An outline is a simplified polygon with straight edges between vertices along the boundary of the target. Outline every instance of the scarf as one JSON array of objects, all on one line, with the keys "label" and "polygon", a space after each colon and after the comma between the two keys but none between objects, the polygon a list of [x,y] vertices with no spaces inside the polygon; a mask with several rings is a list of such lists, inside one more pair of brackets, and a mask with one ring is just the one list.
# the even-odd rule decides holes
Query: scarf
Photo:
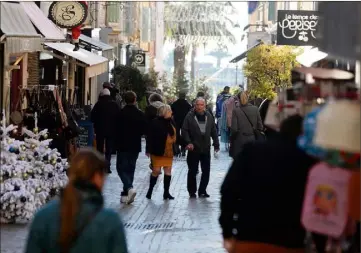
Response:
[{"label": "scarf", "polygon": [[162,117],[159,118],[162,123],[163,123],[166,128],[168,134],[173,137],[175,134],[171,118],[167,119],[166,119]]}]

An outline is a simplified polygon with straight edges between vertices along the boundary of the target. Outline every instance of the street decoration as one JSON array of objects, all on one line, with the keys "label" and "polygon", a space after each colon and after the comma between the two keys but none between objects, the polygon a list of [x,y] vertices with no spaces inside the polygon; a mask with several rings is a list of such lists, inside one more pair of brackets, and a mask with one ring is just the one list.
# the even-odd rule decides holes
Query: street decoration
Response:
[{"label": "street decoration", "polygon": [[210,40],[221,44],[235,43],[235,36],[229,31],[228,26],[233,24],[229,17],[231,15],[235,14],[235,10],[233,7],[223,3],[213,2],[184,3],[174,2],[170,2],[165,5],[164,15],[165,29],[168,38],[172,38],[176,45],[175,46],[181,50],[185,45],[196,44],[200,45],[210,41]]}]

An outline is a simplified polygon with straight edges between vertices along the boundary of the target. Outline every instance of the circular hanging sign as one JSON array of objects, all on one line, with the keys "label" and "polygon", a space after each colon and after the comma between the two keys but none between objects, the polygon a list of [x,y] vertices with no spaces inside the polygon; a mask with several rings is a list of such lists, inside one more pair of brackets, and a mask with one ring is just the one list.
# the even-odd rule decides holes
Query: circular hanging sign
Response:
[{"label": "circular hanging sign", "polygon": [[142,54],[136,54],[134,58],[135,58],[135,63],[140,64],[142,64],[144,60],[144,58]]},{"label": "circular hanging sign", "polygon": [[49,12],[49,17],[55,24],[61,28],[71,29],[78,26],[82,25],[85,21],[87,17],[88,13],[88,8],[85,2],[73,1],[75,2],[54,2],[50,5]]}]

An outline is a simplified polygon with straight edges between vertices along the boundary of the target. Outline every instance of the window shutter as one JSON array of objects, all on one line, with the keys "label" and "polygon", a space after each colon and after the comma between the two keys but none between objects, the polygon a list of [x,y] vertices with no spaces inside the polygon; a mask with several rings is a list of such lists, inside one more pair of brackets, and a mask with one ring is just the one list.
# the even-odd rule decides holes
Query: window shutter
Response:
[{"label": "window shutter", "polygon": [[276,19],[276,2],[268,2],[268,21],[275,21]]},{"label": "window shutter", "polygon": [[149,42],[150,40],[151,20],[151,9],[148,7],[143,7],[141,10],[141,41],[145,42]]},{"label": "window shutter", "polygon": [[120,12],[120,3],[118,2],[107,2],[107,16],[108,22],[115,23],[119,22]]},{"label": "window shutter", "polygon": [[156,9],[157,8],[153,7],[151,9],[151,32],[150,39],[151,41],[155,41],[156,39],[157,20]]},{"label": "window shutter", "polygon": [[123,29],[124,35],[129,36],[131,36],[133,32],[134,28],[133,17],[133,7],[132,2],[125,2],[122,16],[123,18]]}]

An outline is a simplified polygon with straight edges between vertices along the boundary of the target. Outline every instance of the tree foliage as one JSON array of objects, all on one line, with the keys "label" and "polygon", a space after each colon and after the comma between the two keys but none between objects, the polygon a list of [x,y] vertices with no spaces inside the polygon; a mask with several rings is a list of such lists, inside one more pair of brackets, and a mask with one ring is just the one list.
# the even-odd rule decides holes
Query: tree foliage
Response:
[{"label": "tree foliage", "polygon": [[138,99],[142,99],[145,94],[146,90],[146,82],[144,81],[143,74],[136,68],[124,65],[118,65],[113,68],[111,72],[113,76],[114,82],[118,89],[119,89],[120,93],[125,93],[123,92],[131,90],[134,91],[137,95]]},{"label": "tree foliage", "polygon": [[248,52],[245,65],[243,66],[244,74],[248,82],[247,88],[251,97],[257,97],[273,99],[276,94],[276,87],[289,87],[291,84],[291,70],[297,65],[296,58],[297,54],[295,48],[290,46],[261,45]]}]

